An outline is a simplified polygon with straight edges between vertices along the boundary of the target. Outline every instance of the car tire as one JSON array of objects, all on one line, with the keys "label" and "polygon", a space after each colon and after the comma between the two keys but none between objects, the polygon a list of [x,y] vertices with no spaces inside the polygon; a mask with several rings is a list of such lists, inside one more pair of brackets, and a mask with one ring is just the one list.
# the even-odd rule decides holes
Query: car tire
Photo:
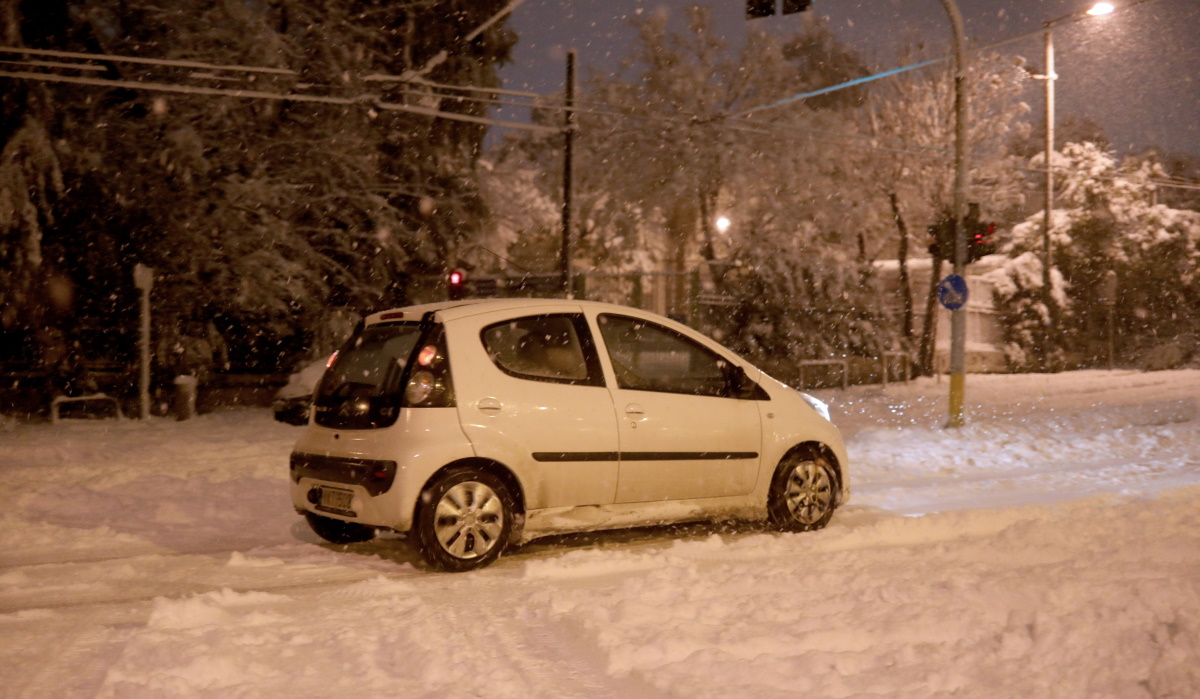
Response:
[{"label": "car tire", "polygon": [[812,450],[800,449],[791,452],[782,459],[774,474],[768,496],[768,513],[771,524],[782,530],[801,532],[821,529],[828,524],[836,507],[838,484],[836,474],[827,457]]},{"label": "car tire", "polygon": [[514,523],[514,502],[508,488],[500,478],[488,471],[474,467],[456,467],[445,472],[422,492],[415,522],[417,548],[423,559],[434,569],[449,572],[463,572],[484,567],[495,561],[503,552],[511,537]]},{"label": "car tire", "polygon": [[348,544],[364,542],[373,539],[376,534],[376,529],[370,526],[326,517],[310,512],[306,512],[305,517],[311,529],[321,538],[331,543],[338,544]]}]

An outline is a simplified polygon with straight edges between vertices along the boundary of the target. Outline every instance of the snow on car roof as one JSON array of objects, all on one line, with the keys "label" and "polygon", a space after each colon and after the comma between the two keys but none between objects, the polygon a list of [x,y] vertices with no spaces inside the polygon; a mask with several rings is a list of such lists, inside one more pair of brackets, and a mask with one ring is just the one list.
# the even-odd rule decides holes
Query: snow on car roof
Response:
[{"label": "snow on car roof", "polygon": [[[596,301],[569,299],[532,298],[488,298],[438,302],[384,310],[368,315],[364,322],[368,325],[388,321],[419,321],[427,312],[437,312],[446,320],[470,316],[479,313],[501,310],[546,308],[561,311],[587,308],[607,310],[647,316],[660,317],[656,314],[626,306]],[[668,318],[661,319],[670,322]]]}]

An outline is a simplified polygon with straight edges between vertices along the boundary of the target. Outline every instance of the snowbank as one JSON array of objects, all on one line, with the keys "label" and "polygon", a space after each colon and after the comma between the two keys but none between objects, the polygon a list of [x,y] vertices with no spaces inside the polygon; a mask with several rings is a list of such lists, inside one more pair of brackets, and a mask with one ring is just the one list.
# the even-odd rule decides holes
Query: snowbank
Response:
[{"label": "snowbank", "polygon": [[480,572],[449,576],[426,572],[401,536],[348,547],[321,545],[291,510],[286,494],[286,460],[298,429],[273,422],[267,409],[217,413],[186,422],[91,422],[7,426],[0,434],[0,467],[10,494],[0,533],[0,653],[7,697],[200,697],[331,696],[652,697],[899,696],[926,697],[1189,696],[1200,686],[1200,421],[1200,370],[1156,373],[1087,372],[1054,376],[968,376],[968,427],[944,430],[946,384],[933,381],[825,393],[846,433],[852,461],[853,499],[821,533],[780,534],[749,526],[681,526],[537,541]]}]

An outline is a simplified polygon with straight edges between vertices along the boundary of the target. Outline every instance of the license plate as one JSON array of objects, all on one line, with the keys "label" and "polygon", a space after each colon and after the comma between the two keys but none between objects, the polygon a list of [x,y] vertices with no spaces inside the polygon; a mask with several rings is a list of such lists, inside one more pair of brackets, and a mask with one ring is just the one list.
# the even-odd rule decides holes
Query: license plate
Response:
[{"label": "license plate", "polygon": [[335,510],[350,511],[353,498],[353,493],[349,491],[333,489],[326,487],[321,489],[321,506],[327,508]]}]

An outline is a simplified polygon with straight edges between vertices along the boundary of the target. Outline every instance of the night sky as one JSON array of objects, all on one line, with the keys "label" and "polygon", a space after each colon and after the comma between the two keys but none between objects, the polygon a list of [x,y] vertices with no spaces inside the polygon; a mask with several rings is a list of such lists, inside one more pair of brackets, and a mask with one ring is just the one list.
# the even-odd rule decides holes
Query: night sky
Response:
[{"label": "night sky", "polygon": [[[1109,16],[1060,25],[1054,30],[1057,74],[1056,94],[1058,122],[1069,116],[1090,118],[1103,126],[1115,149],[1123,153],[1154,145],[1200,155],[1200,0],[1153,0]],[[561,91],[564,81],[566,48],[573,47],[579,51],[580,77],[614,70],[636,36],[625,19],[643,13],[664,11],[677,18],[698,0],[527,0],[514,12],[510,25],[520,36],[513,63],[502,70],[506,88],[545,93]],[[808,13],[748,21],[744,17],[744,0],[699,0],[712,9],[714,19],[732,45],[739,46],[750,26],[789,35],[817,14],[825,18],[843,40],[866,55],[879,70],[898,66],[897,47],[921,39],[936,53],[939,46],[950,52],[951,32],[941,0],[816,0]],[[958,0],[970,41],[987,44],[1035,32],[1035,36],[1000,47],[998,51],[1024,56],[1035,69],[1043,64],[1042,23],[1091,6],[1091,0]],[[1027,99],[1036,122],[1044,112],[1041,82],[1031,80]],[[528,116],[510,112],[507,116],[525,120]]]}]

